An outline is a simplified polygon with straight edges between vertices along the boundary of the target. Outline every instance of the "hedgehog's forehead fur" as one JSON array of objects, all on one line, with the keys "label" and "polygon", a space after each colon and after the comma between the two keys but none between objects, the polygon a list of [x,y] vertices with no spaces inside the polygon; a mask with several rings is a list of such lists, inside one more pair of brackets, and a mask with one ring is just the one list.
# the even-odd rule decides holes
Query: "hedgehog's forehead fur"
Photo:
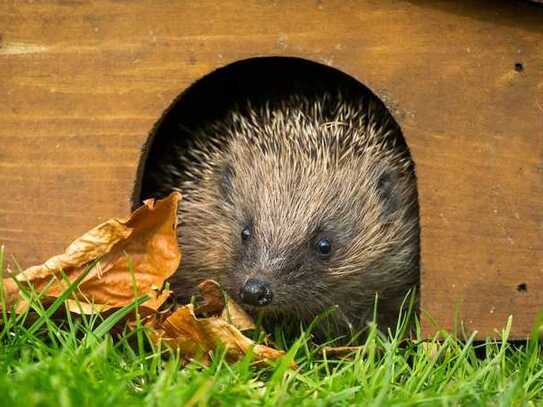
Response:
[{"label": "hedgehog's forehead fur", "polygon": [[[184,172],[180,190],[185,195],[180,210],[180,237],[184,254],[180,276],[187,288],[195,279],[216,278],[235,296],[244,281],[258,273],[266,273],[274,288],[275,309],[294,307],[309,295],[315,300],[297,311],[312,315],[347,298],[355,304],[369,306],[373,302],[375,293],[402,293],[417,284],[418,220],[413,165],[405,148],[398,144],[399,129],[383,106],[369,100],[347,101],[340,95],[325,94],[313,100],[300,96],[292,96],[280,102],[254,107],[248,104],[234,110],[229,117],[204,128],[182,157]],[[315,239],[321,236],[330,237],[335,252],[328,263],[311,257]],[[252,229],[251,256],[245,255],[239,233],[248,224]]]},{"label": "hedgehog's forehead fur", "polygon": [[[305,239],[314,229],[338,223],[354,229],[382,228],[382,203],[378,198],[377,181],[383,176],[391,176],[398,182],[398,194],[410,199],[411,189],[406,180],[412,170],[412,164],[405,151],[396,146],[399,129],[388,116],[378,116],[382,109],[370,101],[357,106],[343,100],[339,94],[334,97],[327,94],[314,101],[295,95],[275,105],[265,105],[255,109],[250,104],[232,112],[230,117],[211,126],[206,137],[199,138],[187,159],[201,163],[193,167],[187,161],[188,177],[184,184],[187,200],[219,200],[234,222],[255,224],[255,232],[269,244],[294,246],[297,241]],[[222,195],[224,182],[227,190],[228,200]]]},{"label": "hedgehog's forehead fur", "polygon": [[[284,117],[281,111],[272,111],[270,121],[259,128],[258,123],[242,123],[236,134],[247,135],[232,140],[227,151],[223,153],[221,166],[231,173],[227,203],[242,223],[254,223],[254,234],[276,250],[296,246],[317,230],[338,227],[358,229],[363,225],[379,225],[380,203],[377,198],[376,181],[385,174],[397,176],[402,170],[401,158],[383,149],[381,144],[363,146],[345,139],[346,133],[355,133],[354,129],[346,122],[319,122],[314,116],[304,117],[299,114],[294,118]],[[298,125],[289,127],[283,124],[293,120]],[[364,148],[365,154],[358,154],[353,151]]]}]

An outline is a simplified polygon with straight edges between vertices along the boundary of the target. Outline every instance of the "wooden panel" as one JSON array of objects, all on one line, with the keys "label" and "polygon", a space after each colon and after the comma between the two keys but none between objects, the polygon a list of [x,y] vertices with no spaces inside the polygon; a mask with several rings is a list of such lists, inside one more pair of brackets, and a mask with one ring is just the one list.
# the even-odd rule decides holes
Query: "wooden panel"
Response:
[{"label": "wooden panel", "polygon": [[[524,2],[469,2],[427,1],[274,1],[230,2],[112,1],[100,0],[92,3],[75,1],[3,2],[0,9],[0,181],[4,197],[0,210],[0,239],[25,267],[60,251],[72,238],[106,218],[127,213],[141,147],[155,121],[180,92],[203,75],[230,62],[259,55],[299,56],[336,67],[359,79],[383,98],[402,126],[417,165],[421,205],[423,290],[422,305],[442,327],[452,328],[456,311],[464,319],[467,331],[477,329],[481,336],[493,334],[513,313],[515,337],[526,336],[543,300],[538,294],[543,291],[543,8]],[[426,321],[425,330],[429,334],[433,327]],[[522,71],[515,70],[515,63],[522,63]]]}]

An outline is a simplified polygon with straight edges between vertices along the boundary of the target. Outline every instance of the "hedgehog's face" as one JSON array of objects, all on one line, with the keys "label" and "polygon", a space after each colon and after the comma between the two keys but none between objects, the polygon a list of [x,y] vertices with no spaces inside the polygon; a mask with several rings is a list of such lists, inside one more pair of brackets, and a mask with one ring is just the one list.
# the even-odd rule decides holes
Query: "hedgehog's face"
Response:
[{"label": "hedgehog's face", "polygon": [[389,310],[396,310],[407,290],[416,286],[418,281],[418,221],[416,188],[412,163],[403,148],[395,143],[400,131],[382,105],[357,99],[352,101],[339,96],[325,94],[315,100],[296,95],[280,103],[253,109],[250,105],[205,129],[207,138],[199,138],[188,158],[195,158],[196,166],[190,160],[183,188],[186,198],[181,205],[180,237],[183,251],[182,270],[177,276],[178,290],[185,295],[204,279],[216,278],[233,297],[250,309],[308,320],[337,305],[336,320],[359,326],[370,317],[376,293]]},{"label": "hedgehog's face", "polygon": [[[313,157],[311,162],[293,162],[276,151],[273,157],[263,155],[252,157],[245,152],[243,157],[237,157],[235,166],[227,165],[222,173],[220,190],[226,203],[224,224],[230,227],[231,266],[220,279],[231,295],[251,310],[294,315],[299,318],[310,320],[328,308],[338,306],[337,317],[351,320],[350,309],[351,305],[370,313],[376,294],[387,295],[385,288],[405,290],[406,280],[411,286],[414,282],[411,276],[402,279],[401,274],[416,255],[415,229],[416,223],[411,203],[405,200],[413,198],[408,180],[403,179],[398,170],[384,160],[373,160],[370,156],[343,164],[330,165]],[[360,314],[356,319],[364,319],[368,316]]]}]

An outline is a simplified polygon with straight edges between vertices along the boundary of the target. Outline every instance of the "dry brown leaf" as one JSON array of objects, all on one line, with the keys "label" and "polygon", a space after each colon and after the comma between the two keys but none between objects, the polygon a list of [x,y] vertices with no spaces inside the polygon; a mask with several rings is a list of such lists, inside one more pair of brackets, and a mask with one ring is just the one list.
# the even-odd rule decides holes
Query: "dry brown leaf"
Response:
[{"label": "dry brown leaf", "polygon": [[241,331],[248,330],[252,330],[256,328],[252,318],[234,301],[223,291],[218,283],[212,280],[206,280],[199,285],[198,287],[204,299],[204,304],[195,309],[195,313],[199,315],[203,313],[220,315],[222,319],[232,324]]},{"label": "dry brown leaf", "polygon": [[[99,260],[84,278],[70,300],[79,300],[81,306],[76,305],[74,301],[69,302],[71,310],[88,313],[97,312],[126,305],[142,294],[149,294],[152,298],[144,304],[146,308],[155,310],[168,298],[169,292],[159,292],[165,280],[176,271],[181,257],[176,238],[176,215],[180,194],[175,192],[163,200],[148,200],[126,219],[112,219],[94,228],[71,243],[64,253],[51,258],[41,265],[31,267],[15,276],[20,284],[30,284],[37,292],[43,292],[44,297],[57,297],[63,293],[71,282],[75,281],[94,261]],[[28,306],[21,298],[17,285],[12,278],[5,278],[3,282],[6,304],[10,306],[18,302],[18,312]]]},{"label": "dry brown leaf", "polygon": [[148,324],[151,340],[155,343],[162,342],[179,351],[181,356],[186,360],[197,359],[207,361],[211,352],[220,344],[225,348],[227,360],[232,362],[239,360],[251,350],[256,361],[267,361],[276,359],[284,355],[284,352],[256,343],[242,334],[236,327],[217,316],[202,318],[196,317],[193,306],[189,304],[178,309],[162,321],[154,321]]},{"label": "dry brown leaf", "polygon": [[[227,361],[236,361],[240,359],[251,350],[256,361],[263,362],[273,360],[283,356],[284,352],[256,343],[242,334],[241,329],[254,329],[254,324],[250,316],[237,304],[224,293],[218,283],[210,279],[200,284],[199,288],[205,302],[195,310],[192,304],[185,305],[163,319],[156,319],[147,324],[151,339],[155,343],[163,342],[180,352],[181,356],[186,360],[195,359],[207,361],[211,352],[216,349],[219,342],[225,348]],[[204,312],[209,315],[203,319],[196,316]]]}]

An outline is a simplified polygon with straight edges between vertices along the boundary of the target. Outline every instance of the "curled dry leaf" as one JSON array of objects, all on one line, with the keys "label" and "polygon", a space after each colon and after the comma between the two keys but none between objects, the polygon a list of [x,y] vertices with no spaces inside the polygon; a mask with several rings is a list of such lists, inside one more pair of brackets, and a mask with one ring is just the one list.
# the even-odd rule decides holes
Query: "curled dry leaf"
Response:
[{"label": "curled dry leaf", "polygon": [[251,350],[256,361],[267,361],[276,359],[284,355],[284,352],[256,343],[242,334],[240,330],[220,317],[214,316],[203,318],[199,318],[195,315],[193,306],[189,304],[178,309],[162,321],[154,321],[148,324],[151,340],[155,343],[163,342],[180,352],[181,356],[186,360],[197,359],[207,361],[211,352],[220,344],[225,348],[227,361],[238,361]]},{"label": "curled dry leaf", "polygon": [[232,324],[241,331],[248,330],[252,330],[256,328],[252,318],[234,301],[225,293],[223,291],[218,283],[212,280],[206,280],[199,285],[198,287],[204,299],[204,304],[196,308],[194,312],[198,315],[203,314],[203,313],[220,315],[222,319]]},{"label": "curled dry leaf", "polygon": [[[125,306],[142,294],[149,294],[151,298],[144,304],[147,309],[156,310],[165,300],[170,293],[160,291],[165,280],[176,271],[181,257],[176,238],[176,215],[180,194],[175,192],[163,200],[148,200],[127,219],[112,219],[97,226],[77,239],[68,246],[64,253],[51,258],[41,265],[28,268],[14,277],[20,285],[29,284],[38,292],[42,292],[45,298],[58,297],[89,267],[96,262],[71,296],[70,307],[75,311],[90,313]],[[21,298],[18,286],[12,278],[3,279],[4,297],[8,306],[18,303],[17,312],[28,306]],[[75,305],[77,299],[81,306]]]},{"label": "curled dry leaf", "polygon": [[[242,358],[247,353],[252,351],[256,361],[263,362],[277,359],[286,353],[267,346],[258,344],[242,334],[240,329],[254,328],[254,324],[250,317],[233,300],[224,296],[217,282],[209,280],[200,284],[199,288],[204,299],[204,304],[195,310],[192,304],[185,305],[161,320],[154,320],[147,324],[151,339],[155,343],[163,342],[180,352],[181,356],[187,360],[196,359],[207,361],[211,352],[220,344],[224,346],[227,360],[236,361]],[[201,313],[214,314],[204,318],[197,317],[196,312]],[[229,311],[225,312],[228,307]]]}]

